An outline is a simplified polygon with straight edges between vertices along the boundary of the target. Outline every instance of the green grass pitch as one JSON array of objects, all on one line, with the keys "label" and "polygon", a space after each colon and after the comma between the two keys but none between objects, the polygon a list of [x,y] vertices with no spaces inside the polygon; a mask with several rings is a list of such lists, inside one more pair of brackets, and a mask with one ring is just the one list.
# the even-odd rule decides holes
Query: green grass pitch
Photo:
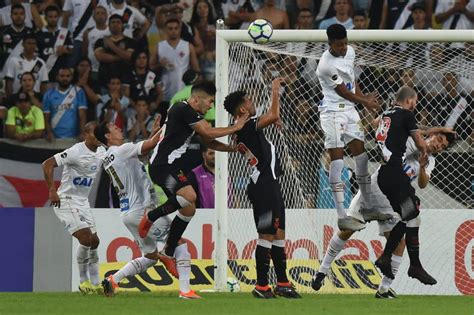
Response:
[{"label": "green grass pitch", "polygon": [[474,297],[470,296],[401,296],[397,299],[385,300],[375,299],[373,295],[343,295],[317,294],[305,295],[299,300],[290,300],[282,298],[271,300],[262,300],[253,298],[250,293],[202,293],[202,300],[179,300],[176,293],[122,293],[111,298],[95,295],[83,296],[79,293],[0,293],[0,315],[19,314],[46,314],[50,315],[59,314],[79,314],[83,315],[92,314],[104,315],[111,314],[156,314],[167,315],[178,314],[182,315],[189,314],[228,314],[232,315],[243,314],[270,314],[293,315],[300,314],[373,315],[411,315],[474,315]]}]

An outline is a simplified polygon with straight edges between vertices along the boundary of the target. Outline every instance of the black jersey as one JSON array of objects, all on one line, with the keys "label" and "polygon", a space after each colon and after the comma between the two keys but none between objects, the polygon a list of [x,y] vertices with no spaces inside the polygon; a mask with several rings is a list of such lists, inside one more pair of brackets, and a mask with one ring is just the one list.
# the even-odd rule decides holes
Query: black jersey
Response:
[{"label": "black jersey", "polygon": [[412,132],[418,129],[415,117],[413,112],[402,108],[398,106],[395,106],[386,111],[382,114],[376,134],[376,140],[382,152],[383,158],[386,162],[402,163],[406,150],[406,143],[411,131]]},{"label": "black jersey", "polygon": [[[20,43],[27,34],[34,33],[34,29],[25,26],[22,30],[18,31],[11,25],[6,26],[1,28],[0,33],[1,44],[0,55],[0,69],[3,67],[8,57],[19,43]],[[21,53],[23,50],[21,46]]]},{"label": "black jersey", "polygon": [[194,128],[195,124],[204,119],[203,115],[194,110],[187,102],[177,102],[169,110],[164,126],[164,137],[156,147],[152,157],[152,165],[174,165],[178,163],[180,158],[184,155],[190,145],[191,139],[195,133]]},{"label": "black jersey", "polygon": [[61,43],[61,46],[65,46],[72,49],[73,45],[71,34],[69,31],[61,33],[61,28],[58,27],[56,31],[52,32],[48,31],[49,30],[45,27],[38,34],[38,48],[39,56],[46,62],[48,66],[49,76],[50,81],[54,81],[58,70],[59,69],[64,66],[67,66],[68,59],[68,55],[59,56],[54,63],[49,61],[50,56],[54,53],[55,49],[56,43]]},{"label": "black jersey", "polygon": [[262,129],[257,129],[257,124],[258,118],[254,118],[249,120],[240,131],[235,134],[235,138],[239,152],[243,154],[246,157],[249,164],[253,170],[251,176],[253,182],[256,183],[258,179],[266,179],[270,178],[275,179],[281,175],[281,169],[278,157],[277,157],[274,145],[266,139]]},{"label": "black jersey", "polygon": [[160,77],[154,72],[149,70],[144,74],[137,74],[135,71],[131,71],[128,78],[126,78],[125,83],[130,85],[130,99],[136,99],[139,97],[147,97],[148,102],[152,102],[156,101],[157,96],[156,89],[157,85],[160,84]]}]

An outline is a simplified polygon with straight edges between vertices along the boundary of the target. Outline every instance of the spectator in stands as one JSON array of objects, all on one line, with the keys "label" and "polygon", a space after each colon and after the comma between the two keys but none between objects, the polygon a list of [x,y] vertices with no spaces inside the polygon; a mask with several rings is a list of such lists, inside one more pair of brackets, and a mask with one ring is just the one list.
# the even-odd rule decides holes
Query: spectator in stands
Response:
[{"label": "spectator in stands", "polygon": [[128,137],[130,141],[135,142],[147,139],[151,133],[153,129],[153,125],[155,118],[151,113],[151,108],[147,98],[143,96],[139,96],[133,103],[134,111],[130,114],[128,118],[127,125]]},{"label": "spectator in stands", "polygon": [[429,101],[437,95],[443,88],[441,83],[442,79],[442,74],[445,70],[446,61],[447,61],[445,49],[443,45],[439,43],[433,43],[428,46],[428,57],[426,62],[427,66],[424,68],[417,70],[415,74],[416,76],[416,82],[417,82],[426,89],[428,100]]},{"label": "spectator in stands", "polygon": [[4,69],[4,66],[11,57],[19,57],[23,50],[23,46],[21,42],[27,34],[33,33],[35,31],[30,27],[26,26],[25,21],[25,8],[20,4],[16,4],[11,6],[11,8],[8,14],[11,14],[11,24],[6,25],[1,28],[1,34],[0,34],[2,43],[0,51],[2,52],[0,56],[0,69]]},{"label": "spectator in stands", "polygon": [[269,21],[272,25],[274,29],[288,29],[290,28],[288,16],[286,12],[275,6],[275,0],[264,0],[264,3],[262,7],[254,13],[250,15],[252,21],[256,19],[265,19]]},{"label": "spectator in stands", "polygon": [[191,95],[191,90],[193,85],[198,81],[199,77],[199,73],[191,69],[188,69],[183,75],[182,80],[184,84],[184,88],[177,92],[170,101],[170,105],[172,105],[180,101],[186,101]]},{"label": "spectator in stands", "polygon": [[[70,67],[74,66],[82,57],[82,47],[83,33],[85,30],[94,26],[94,22],[92,15],[97,3],[96,1],[72,0],[64,0],[62,22],[62,27],[68,28],[69,24],[71,25],[70,31],[72,32],[73,46],[73,52],[70,61],[71,62]],[[71,18],[73,20],[69,23]]]},{"label": "spectator in stands", "polygon": [[327,29],[331,25],[337,23],[343,25],[347,29],[353,29],[354,27],[352,19],[350,16],[351,6],[348,0],[336,0],[334,4],[334,9],[337,14],[333,17],[328,19],[322,20],[319,25],[319,29]]},{"label": "spectator in stands", "polygon": [[83,89],[86,95],[87,101],[87,121],[97,120],[96,113],[96,106],[100,100],[99,96],[100,94],[100,86],[97,80],[93,77],[92,73],[92,66],[91,61],[87,58],[82,58],[76,66],[74,73],[74,83],[79,87]]},{"label": "spectator in stands", "polygon": [[8,138],[17,140],[23,142],[29,140],[41,138],[44,132],[45,126],[43,113],[41,109],[31,104],[28,94],[21,92],[15,96],[14,106],[8,110],[7,118],[5,123],[6,127],[6,134]]},{"label": "spectator in stands", "polygon": [[315,5],[314,1],[308,0],[300,0],[296,1],[286,1],[286,6],[285,11],[287,12],[289,20],[290,28],[295,29],[296,29],[298,22],[298,16],[302,10],[309,10],[310,13],[312,17],[312,25],[310,29],[314,28],[313,27],[314,21],[314,13],[313,15]]},{"label": "spectator in stands", "polygon": [[146,98],[152,109],[155,110],[162,100],[163,96],[163,90],[162,92],[160,77],[154,72],[150,70],[148,50],[137,50],[132,53],[131,60],[133,68],[128,77],[124,86],[124,95],[128,97],[133,101],[140,97]]},{"label": "spectator in stands", "polygon": [[8,97],[14,93],[18,92],[20,88],[20,77],[25,72],[30,72],[34,74],[36,80],[34,91],[44,93],[47,87],[48,79],[48,74],[45,62],[35,54],[37,49],[37,40],[34,34],[30,33],[25,36],[22,43],[23,49],[23,53],[17,57],[11,57],[9,62],[5,66],[4,72],[5,74],[5,95]]},{"label": "spectator in stands", "polygon": [[[35,81],[35,76],[30,72],[24,72],[21,76],[20,80],[20,84],[21,86],[18,93],[25,93],[29,96],[30,102],[32,105],[42,109],[42,94],[34,91]],[[13,102],[10,103],[13,105]]]},{"label": "spectator in stands", "polygon": [[314,18],[312,13],[310,9],[306,8],[302,8],[298,13],[297,15],[295,29],[313,29],[314,22]]},{"label": "spectator in stands", "polygon": [[404,28],[404,29],[409,30],[420,30],[427,29],[430,27],[429,26],[426,22],[426,7],[424,3],[425,2],[417,2],[410,6],[411,13],[411,17],[413,21],[413,25]]},{"label": "spectator in stands", "polygon": [[38,49],[40,58],[46,62],[46,68],[49,74],[49,81],[54,81],[56,77],[58,69],[70,64],[69,58],[72,53],[73,48],[73,44],[69,30],[66,28],[62,28],[58,27],[58,22],[60,15],[60,9],[56,6],[48,6],[45,10],[45,15],[46,25],[38,35]]},{"label": "spectator in stands", "polygon": [[187,69],[191,68],[197,72],[200,72],[198,59],[193,45],[185,41],[180,38],[181,28],[181,23],[178,19],[171,18],[166,23],[167,39],[162,41],[157,45],[156,54],[151,57],[150,64],[152,69],[162,68],[162,80],[164,92],[164,100],[169,101],[175,93],[184,87],[184,83],[180,80]]},{"label": "spectator in stands", "polygon": [[367,15],[366,14],[364,10],[357,10],[359,11],[355,11],[353,15],[353,22],[354,28],[352,29],[359,30],[367,29],[368,25]]},{"label": "spectator in stands", "polygon": [[101,96],[100,101],[96,109],[99,122],[103,122],[105,121],[113,123],[124,132],[124,135],[126,135],[126,125],[128,118],[128,110],[130,103],[130,99],[122,94],[122,83],[120,78],[112,75],[110,77],[107,85],[108,89],[107,93]]},{"label": "spectator in stands", "polygon": [[442,29],[470,29],[474,28],[474,0],[452,0],[450,1],[438,1],[436,6],[435,13],[435,22],[442,25]]},{"label": "spectator in stands", "polygon": [[431,125],[436,126],[441,126],[453,128],[461,139],[468,139],[472,137],[473,128],[472,127],[473,121],[472,113],[473,101],[471,97],[465,97],[458,92],[458,80],[455,73],[447,72],[444,75],[442,82],[444,90],[437,95],[434,100],[428,104],[428,110],[433,119]]},{"label": "spectator in stands", "polygon": [[314,1],[314,10],[315,20],[314,29],[318,29],[321,21],[335,16],[334,5],[335,0],[316,0],[318,1]]},{"label": "spectator in stands", "polygon": [[123,27],[122,16],[115,14],[109,17],[109,28],[111,35],[98,40],[96,41],[94,52],[96,57],[99,62],[99,81],[103,84],[109,82],[110,75],[117,75],[122,82],[131,69],[129,62],[132,54],[135,48],[135,41],[123,34]]},{"label": "spectator in stands", "polygon": [[25,22],[26,27],[30,28],[34,28],[41,29],[43,25],[43,22],[35,4],[29,3],[22,0],[12,0],[10,5],[6,5],[0,9],[0,26],[7,26],[13,23],[14,17],[12,13],[14,5],[15,6],[21,5],[24,9],[24,14],[23,14]]},{"label": "spectator in stands", "polygon": [[205,145],[201,144],[201,150],[202,154],[203,162],[202,164],[192,169],[192,170],[187,176],[189,182],[192,186],[197,194],[196,203],[196,208],[207,208],[213,209],[215,205],[214,195],[215,185],[215,150],[206,147]]},{"label": "spectator in stands", "polygon": [[160,6],[155,9],[155,17],[151,26],[147,33],[148,47],[150,56],[156,55],[156,50],[157,44],[161,41],[166,39],[166,27],[165,23],[169,15],[168,12],[170,11],[166,9],[166,6]]},{"label": "spectator in stands", "polygon": [[91,74],[94,79],[98,79],[99,62],[96,58],[94,52],[95,45],[98,40],[111,35],[107,24],[108,14],[106,9],[102,6],[97,6],[94,11],[94,16],[95,26],[87,29],[83,34],[82,55],[90,60],[92,69],[91,68],[92,73]]},{"label": "spectator in stands", "polygon": [[181,31],[180,35],[183,40],[187,41],[193,45],[195,49],[197,55],[200,55],[204,50],[204,45],[200,36],[200,33],[195,30],[190,24],[183,20],[183,8],[178,5],[174,5],[170,8],[170,12],[167,14],[168,18],[175,18],[181,22]]},{"label": "spectator in stands", "polygon": [[408,68],[400,70],[400,79],[401,83],[400,86],[407,86],[414,89],[416,91],[418,98],[418,104],[415,109],[416,119],[421,126],[429,126],[430,124],[429,117],[429,113],[427,109],[427,93],[423,87],[418,87],[415,83],[415,70]]},{"label": "spectator in stands", "polygon": [[237,1],[229,1],[223,2],[222,8],[224,16],[225,24],[231,29],[247,29],[249,25],[253,18],[252,14],[262,6],[259,2],[250,0],[239,0]]},{"label": "spectator in stands", "polygon": [[195,33],[199,33],[204,46],[203,51],[199,56],[200,66],[204,79],[214,81],[215,77],[215,68],[216,46],[216,30],[215,23],[216,19],[210,3],[208,0],[199,0],[194,4],[193,11],[190,23],[193,28]]},{"label": "spectator in stands", "polygon": [[123,31],[123,35],[134,39],[138,41],[143,38],[146,34],[151,25],[150,21],[136,8],[126,3],[125,0],[100,0],[98,5],[104,6],[107,10],[109,16],[115,15],[119,15],[122,19],[123,24],[124,28]]},{"label": "spectator in stands", "polygon": [[55,138],[75,138],[82,134],[86,122],[87,106],[86,95],[82,89],[72,84],[73,76],[72,69],[66,67],[59,69],[57,77],[57,87],[51,88],[46,92],[43,98],[43,110],[45,118],[47,140],[51,141]]}]

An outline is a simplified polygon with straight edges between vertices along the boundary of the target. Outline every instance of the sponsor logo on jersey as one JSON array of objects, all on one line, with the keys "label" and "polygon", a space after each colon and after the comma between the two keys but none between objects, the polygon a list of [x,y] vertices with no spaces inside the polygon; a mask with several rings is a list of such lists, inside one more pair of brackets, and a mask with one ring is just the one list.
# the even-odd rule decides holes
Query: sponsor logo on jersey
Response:
[{"label": "sponsor logo on jersey", "polygon": [[81,186],[90,187],[92,185],[93,179],[94,178],[80,177],[75,177],[73,180],[73,184],[77,186]]},{"label": "sponsor logo on jersey", "polygon": [[124,211],[128,211],[130,208],[130,203],[128,198],[124,198],[120,200],[120,208],[122,212]]},{"label": "sponsor logo on jersey", "polygon": [[59,156],[64,159],[65,158],[67,157],[67,153],[65,152],[64,152]]},{"label": "sponsor logo on jersey", "polygon": [[107,166],[113,161],[114,161],[115,158],[113,154],[111,154],[111,155],[104,158],[104,165]]}]

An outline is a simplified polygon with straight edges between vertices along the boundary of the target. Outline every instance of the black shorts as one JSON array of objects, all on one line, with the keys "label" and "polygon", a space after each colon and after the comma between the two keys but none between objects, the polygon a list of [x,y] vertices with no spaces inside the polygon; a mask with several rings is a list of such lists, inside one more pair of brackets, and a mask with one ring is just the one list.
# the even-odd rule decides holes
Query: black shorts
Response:
[{"label": "black shorts", "polygon": [[186,186],[191,185],[187,178],[186,174],[182,170],[177,167],[173,165],[150,165],[149,172],[153,183],[161,187],[167,196],[168,197],[175,196],[177,191],[182,188]]},{"label": "black shorts", "polygon": [[407,221],[417,217],[419,214],[419,206],[420,204],[419,199],[416,195],[413,187],[409,178],[404,171],[402,165],[394,165],[388,164],[386,165],[382,165],[379,171],[377,181],[380,188],[389,201],[394,211],[401,215],[402,221]]},{"label": "black shorts", "polygon": [[271,179],[272,180],[259,181],[255,184],[251,181],[248,186],[248,196],[253,207],[254,218],[258,234],[270,234],[274,235],[278,229],[285,230],[285,209],[282,195],[279,182],[277,180]]}]

